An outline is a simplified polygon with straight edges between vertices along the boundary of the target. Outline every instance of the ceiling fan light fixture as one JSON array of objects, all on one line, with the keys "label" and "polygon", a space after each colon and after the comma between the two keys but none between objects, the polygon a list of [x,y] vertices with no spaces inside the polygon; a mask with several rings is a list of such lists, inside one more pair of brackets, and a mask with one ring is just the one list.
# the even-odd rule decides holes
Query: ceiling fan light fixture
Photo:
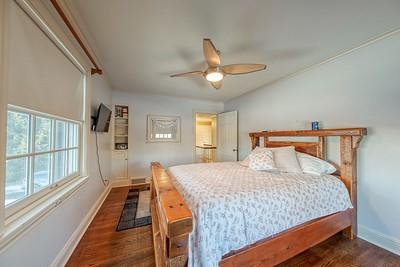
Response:
[{"label": "ceiling fan light fixture", "polygon": [[194,71],[176,74],[170,75],[170,77],[184,77],[201,76],[211,83],[212,87],[216,89],[220,89],[222,85],[222,81],[226,75],[232,75],[245,74],[263,70],[267,69],[265,64],[237,64],[221,65],[220,52],[215,47],[211,40],[206,37],[203,41],[203,52],[208,68],[204,71]]},{"label": "ceiling fan light fixture", "polygon": [[215,72],[210,72],[206,74],[206,79],[211,82],[217,82],[222,80],[224,76],[223,75],[221,72],[217,72],[217,71]]}]

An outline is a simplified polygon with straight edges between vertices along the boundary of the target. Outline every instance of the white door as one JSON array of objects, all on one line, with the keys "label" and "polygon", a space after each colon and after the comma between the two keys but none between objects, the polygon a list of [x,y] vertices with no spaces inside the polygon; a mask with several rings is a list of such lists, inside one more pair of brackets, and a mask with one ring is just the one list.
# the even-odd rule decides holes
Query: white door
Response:
[{"label": "white door", "polygon": [[232,111],[230,112],[226,112],[218,114],[217,121],[217,140],[218,138],[217,147],[217,161],[238,161],[238,122],[237,111]]}]

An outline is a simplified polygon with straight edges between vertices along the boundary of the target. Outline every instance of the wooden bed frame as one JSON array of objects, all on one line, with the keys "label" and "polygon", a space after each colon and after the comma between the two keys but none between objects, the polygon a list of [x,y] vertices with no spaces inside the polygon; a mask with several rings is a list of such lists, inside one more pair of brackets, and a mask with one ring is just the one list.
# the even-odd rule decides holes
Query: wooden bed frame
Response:
[{"label": "wooden bed frame", "polygon": [[[244,266],[272,266],[280,263],[308,249],[341,231],[350,239],[356,238],[357,232],[357,149],[363,137],[367,132],[366,128],[348,128],[344,129],[337,129],[282,131],[269,131],[250,133],[252,148],[260,145],[262,140],[265,147],[271,147],[294,146],[297,151],[305,153],[324,159],[326,155],[326,137],[339,137],[340,149],[340,167],[337,176],[343,181],[347,188],[354,208],[311,221],[295,227],[246,247],[237,251],[233,251],[225,255],[219,263],[221,267]],[[188,257],[188,239],[193,227],[193,219],[191,211],[180,194],[174,186],[168,173],[158,162],[152,162],[151,167],[152,174],[151,195],[151,204],[153,237],[157,266],[186,266]],[[269,137],[317,137],[317,141],[308,142],[288,141],[274,141]]]}]

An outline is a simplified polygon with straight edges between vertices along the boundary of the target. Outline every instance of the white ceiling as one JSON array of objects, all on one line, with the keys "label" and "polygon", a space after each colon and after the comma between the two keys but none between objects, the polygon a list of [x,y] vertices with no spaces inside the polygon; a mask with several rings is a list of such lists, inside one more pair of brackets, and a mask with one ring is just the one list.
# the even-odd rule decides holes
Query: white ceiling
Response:
[{"label": "white ceiling", "polygon": [[[110,79],[114,90],[132,91],[224,101],[240,95],[327,59],[393,29],[400,27],[400,0],[324,0],[251,0],[247,1],[243,0],[158,0],[137,1],[129,0],[71,0],[71,10],[78,10],[79,14],[74,14],[82,19],[86,29],[93,40],[97,56]],[[222,64],[241,63],[263,63],[268,65],[267,71],[237,76],[230,76],[224,79],[224,86],[219,90],[214,90],[202,77],[186,78],[170,78],[168,74],[205,69],[202,51],[202,41],[205,37],[210,38],[221,52]]]}]

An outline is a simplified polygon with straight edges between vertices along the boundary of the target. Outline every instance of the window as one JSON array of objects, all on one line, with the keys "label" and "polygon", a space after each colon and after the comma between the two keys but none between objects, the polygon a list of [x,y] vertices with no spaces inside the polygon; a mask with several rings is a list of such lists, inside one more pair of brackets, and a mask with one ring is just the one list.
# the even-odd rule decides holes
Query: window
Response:
[{"label": "window", "polygon": [[80,175],[79,161],[80,155],[80,142],[79,138],[80,134],[81,123],[30,111],[26,111],[12,106],[8,111],[7,118],[6,178],[5,185],[5,207],[13,206],[18,203],[27,204],[53,190],[60,184]]},{"label": "window", "polygon": [[180,117],[172,116],[160,116],[148,115],[147,128],[147,142],[180,142]]}]

